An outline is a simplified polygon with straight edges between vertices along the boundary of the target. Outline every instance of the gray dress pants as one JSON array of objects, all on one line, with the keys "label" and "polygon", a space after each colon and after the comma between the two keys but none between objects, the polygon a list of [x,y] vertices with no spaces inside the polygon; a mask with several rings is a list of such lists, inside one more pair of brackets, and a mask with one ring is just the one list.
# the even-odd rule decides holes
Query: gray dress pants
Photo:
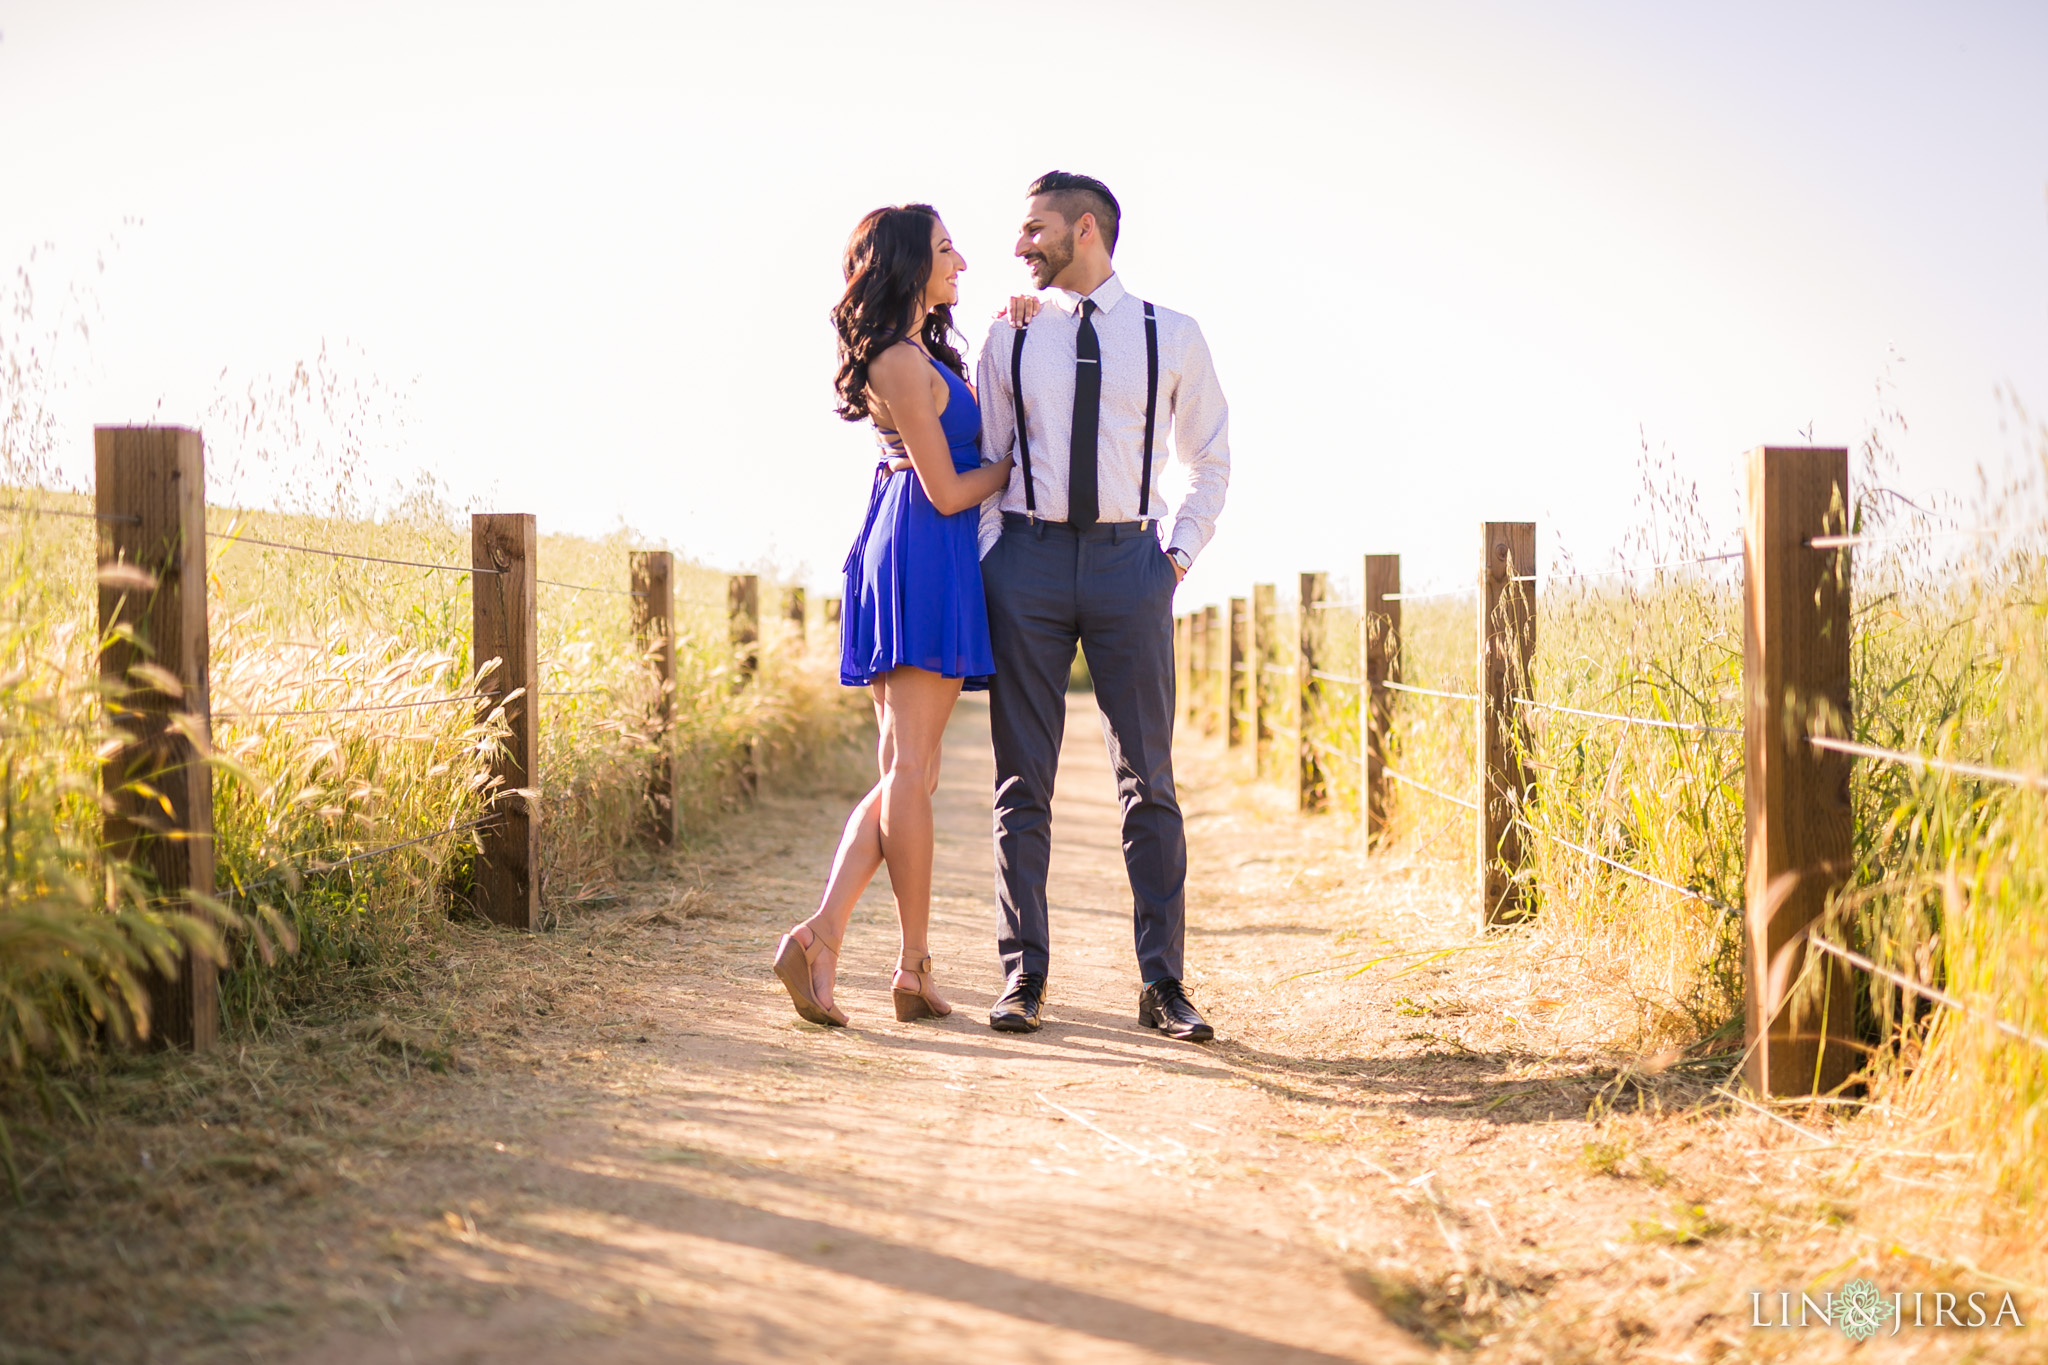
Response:
[{"label": "gray dress pants", "polygon": [[1171,607],[1175,574],[1153,531],[1130,522],[1085,529],[1005,514],[1002,538],[981,563],[995,662],[990,703],[996,776],[994,830],[1000,922],[998,946],[1006,976],[1049,969],[1050,944],[1046,892],[1051,841],[1050,812],[1066,715],[1066,687],[1077,641],[1090,669],[1122,810],[1122,844],[1133,900],[1135,948],[1143,982],[1182,977],[1186,844],[1172,773],[1171,748],[1175,708]]}]

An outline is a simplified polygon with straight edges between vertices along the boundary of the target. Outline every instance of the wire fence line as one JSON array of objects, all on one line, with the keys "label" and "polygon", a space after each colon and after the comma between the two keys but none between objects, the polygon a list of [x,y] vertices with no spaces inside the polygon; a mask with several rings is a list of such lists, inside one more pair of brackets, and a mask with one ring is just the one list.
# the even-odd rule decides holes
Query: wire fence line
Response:
[{"label": "wire fence line", "polygon": [[1380,681],[1373,686],[1392,691],[1469,702],[1480,702],[1485,699],[1475,694],[1450,692],[1419,687],[1388,681]]},{"label": "wire fence line", "polygon": [[1390,767],[1382,767],[1386,776],[1405,785],[1477,814],[1480,809],[1477,804],[1431,787],[1405,775]]},{"label": "wire fence line", "polygon": [[1971,537],[1990,538],[2001,534],[1997,528],[1975,527],[1916,532],[1829,535],[1810,537],[1804,543],[1810,549],[1829,549],[1878,544],[1922,542],[1941,539]]},{"label": "wire fence line", "polygon": [[480,827],[496,819],[495,814],[483,817],[412,839],[359,853],[334,861],[309,865],[305,870],[314,873],[324,873],[334,871],[354,863],[378,857],[410,847]]},{"label": "wire fence line", "polygon": [[[448,705],[468,701],[489,701],[505,694],[501,692],[486,691],[404,702],[321,708],[228,712],[210,712],[209,719],[216,722],[230,722],[259,719],[313,717],[340,714],[384,712]],[[539,696],[567,696],[608,694],[614,691],[610,686],[564,690],[540,689]]]},{"label": "wire fence line", "polygon": [[83,519],[109,523],[139,525],[141,517],[130,515],[81,511],[33,506],[26,504],[0,504],[0,512],[19,512],[31,515]]},{"label": "wire fence line", "polygon": [[1825,736],[1809,736],[1809,743],[1817,748],[1901,766],[1979,778],[2048,792],[2048,776],[1935,758],[1903,751],[1891,750]]},{"label": "wire fence line", "polygon": [[1739,549],[1705,556],[1661,562],[1643,566],[1625,566],[1607,570],[1587,571],[1554,571],[1544,574],[1515,575],[1510,578],[1510,582],[1531,583],[1540,581],[1582,580],[1650,573],[1671,569],[1690,567],[1725,561],[1742,559],[1745,551]]},{"label": "wire fence line", "polygon": [[213,721],[236,721],[265,718],[286,718],[374,712],[385,712],[453,704],[464,701],[487,700],[494,694],[468,693],[417,701],[327,708],[231,712],[211,712],[208,718]]},{"label": "wire fence line", "polygon": [[[346,590],[340,607],[290,586],[351,581],[340,565],[356,562],[360,584],[377,584],[384,566],[412,569],[389,586],[418,601],[416,621],[425,629],[394,633],[373,611],[359,622],[401,644],[418,635],[481,661],[497,658],[468,677],[400,664],[387,673],[335,658],[338,667],[303,667],[297,650],[341,654],[340,645],[296,637],[297,627],[258,635],[253,647],[232,631],[141,668],[98,640],[99,683],[58,694],[49,703],[95,722],[56,722],[92,735],[82,746],[35,722],[38,698],[0,718],[0,734],[11,746],[19,733],[63,746],[62,759],[104,766],[111,757],[123,767],[126,787],[170,819],[150,822],[148,841],[201,838],[223,844],[222,866],[173,866],[151,891],[167,898],[185,892],[240,900],[252,894],[295,901],[332,902],[335,914],[404,903],[413,910],[441,897],[432,873],[475,853],[477,912],[494,922],[532,929],[545,920],[541,891],[548,864],[561,854],[527,840],[537,876],[483,877],[480,870],[503,861],[499,843],[533,833],[543,811],[509,807],[471,794],[479,787],[526,787],[569,738],[571,767],[626,790],[635,787],[631,767],[651,767],[653,782],[667,783],[691,742],[683,729],[665,722],[649,731],[639,713],[642,674],[673,692],[678,652],[688,691],[727,692],[687,678],[699,651],[716,661],[716,634],[678,639],[676,606],[693,612],[700,586],[723,610],[734,651],[714,672],[762,673],[760,575],[727,575],[726,593],[715,595],[712,570],[684,561],[681,593],[671,553],[567,542],[561,557],[536,552],[532,515],[478,513],[469,518],[474,550],[451,523],[433,528],[352,526],[338,517],[277,517],[210,507],[198,496],[196,452],[191,441],[151,432],[104,455],[99,492],[79,496],[53,490],[0,487],[0,528],[11,529],[23,551],[85,552],[100,585],[100,630],[109,640],[142,639],[166,622],[261,611],[267,604],[346,618],[329,624],[354,626],[362,614]],[[229,760],[234,745],[256,744],[266,733],[270,751],[251,751],[251,781],[287,781],[309,754],[316,768],[339,738],[361,730],[369,749],[355,746],[334,774],[316,773],[304,795],[317,804],[381,764],[380,754],[413,754],[423,764],[449,745],[464,750],[416,781],[400,775],[409,810],[366,789],[326,811],[267,830],[236,830],[244,799],[230,781],[211,798],[168,784]],[[184,575],[140,571],[116,550],[138,532],[114,529],[79,537],[78,521],[160,528],[182,548]],[[760,793],[760,743],[773,735],[751,716],[714,736],[721,752],[736,747],[749,756],[738,772],[713,774],[706,786],[718,795]],[[151,985],[162,1038],[199,1049],[215,1042],[217,1021],[197,988],[167,1005]],[[672,846],[693,812],[665,804],[666,823],[633,821],[632,839]],[[807,655],[802,638],[802,588],[785,595],[784,620],[796,608],[791,645],[775,634],[767,644],[771,681],[778,654]],[[603,642],[585,641],[586,658],[550,661],[557,623],[582,640],[594,621]],[[630,656],[614,609],[582,602],[583,593],[657,600],[634,602]],[[173,507],[151,497],[164,476],[180,477],[193,495]],[[612,580],[610,585],[550,579],[540,576],[550,562]],[[166,780],[165,792],[195,797],[175,809],[145,783]],[[127,849],[110,849],[103,830],[98,854],[108,861],[132,861]],[[89,590],[61,606],[86,615],[93,609]],[[326,537],[365,545],[363,552],[318,545]],[[100,823],[113,827],[122,807],[105,803]],[[582,733],[601,737],[594,755],[577,742]],[[567,674],[559,689],[542,684],[551,672]],[[176,976],[171,965],[148,963],[156,976]],[[226,695],[208,696],[208,671]],[[553,700],[507,707],[518,696]],[[304,556],[301,562],[268,559],[270,553]],[[468,575],[510,578],[491,586]],[[203,971],[235,969],[209,960]],[[459,615],[470,615],[469,630],[460,632]]]},{"label": "wire fence line", "polygon": [[1355,766],[1360,764],[1360,760],[1357,754],[1327,744],[1310,735],[1307,742],[1310,748],[1318,753],[1335,758]]},{"label": "wire fence line", "polygon": [[[442,572],[499,575],[504,570],[475,566],[464,566],[399,559],[278,542],[231,532],[209,532],[207,538],[232,544],[249,545],[317,556],[424,569]],[[537,584],[583,593],[643,597],[651,595],[645,592],[571,583],[537,578]],[[98,514],[52,511],[48,514],[83,517],[97,516],[102,520],[139,523],[139,518]]]},{"label": "wire fence line", "polygon": [[40,713],[31,712],[30,717],[37,722],[30,727],[0,730],[0,737],[11,738],[35,738],[48,731],[89,732],[113,727],[115,723],[112,717],[107,716],[102,705],[98,718],[65,720],[48,717]]},{"label": "wire fence line", "polygon": [[406,560],[312,547],[260,539],[233,532],[208,532],[206,538],[236,545],[249,545],[316,556],[419,568],[442,572],[499,575],[503,570],[473,566],[462,566]]},{"label": "wire fence line", "polygon": [[1960,1012],[2039,1049],[2048,1050],[2048,1038],[2008,1022],[1989,1011],[1975,1007],[1941,990],[1915,981],[1841,945],[1809,931],[1805,941],[1810,945],[1911,992]]},{"label": "wire fence line", "polygon": [[[2034,1048],[2048,1051],[2048,1037],[2010,1022],[1939,989],[1914,980],[1844,946],[1809,931],[1805,938],[1812,946],[1880,979],[1976,1020]],[[1908,768],[1946,773],[2048,792],[2048,775],[1944,759],[1823,736],[1811,736],[1808,741],[1818,748]],[[1660,877],[1530,823],[1518,815],[1514,821],[1522,830],[1622,874],[1729,914],[1743,914],[1741,908],[1704,892]],[[1516,696],[1514,704],[1532,709],[1636,726],[1715,736],[1741,736],[1744,728],[1684,722],[1571,707]],[[1814,537],[1806,543],[1817,550],[1856,545],[1927,540],[1948,536],[1993,534],[1983,529],[1905,535]],[[1743,550],[1723,554],[1596,573],[1546,575],[1554,579],[1589,579],[1686,567],[1743,558]],[[1479,806],[1420,782],[1392,768],[1384,768],[1388,778],[1477,814]],[[1387,682],[1374,685],[1390,690],[1471,702],[1484,701],[1481,697]],[[1517,575],[1511,581],[1536,583],[1538,575]],[[1325,747],[1311,741],[1311,747],[1322,752]],[[1335,675],[1314,674],[1337,682]]]},{"label": "wire fence line", "polygon": [[[1767,784],[1727,741],[1755,732],[1783,737],[1782,722],[1801,713],[1807,696],[1846,700],[1867,666],[1857,652],[1857,604],[1848,594],[1772,594],[1761,591],[1768,575],[1806,573],[1829,562],[1804,553],[1983,536],[1975,556],[1993,553],[2032,565],[2035,540],[1985,526],[1929,529],[1930,517],[1897,531],[1872,525],[1838,536],[1802,491],[1800,500],[1750,501],[1751,532],[1714,553],[1710,544],[1647,548],[1609,555],[1613,568],[1583,570],[1562,561],[1540,571],[1532,523],[1487,523],[1487,566],[1465,582],[1378,594],[1382,572],[1398,585],[1399,557],[1367,557],[1368,614],[1385,602],[1446,599],[1447,613],[1410,613],[1425,644],[1455,619],[1468,640],[1475,609],[1482,662],[1509,666],[1483,668],[1468,687],[1486,686],[1480,695],[1448,681],[1463,669],[1417,668],[1415,674],[1446,679],[1438,688],[1347,675],[1382,673],[1382,650],[1394,661],[1417,656],[1399,639],[1360,634],[1358,655],[1332,633],[1360,622],[1358,603],[1297,601],[1301,641],[1274,641],[1289,664],[1252,670],[1284,679],[1279,704],[1299,717],[1300,733],[1287,732],[1298,808],[1306,812],[1355,801],[1366,848],[1424,828],[1427,820],[1409,801],[1387,802],[1388,780],[1475,816],[1482,836],[1475,860],[1482,921],[1506,918],[1508,906],[1604,897],[1664,917],[1706,914],[1732,936],[1750,909],[1750,888],[1786,876],[1826,877],[1830,902],[1870,881],[1862,856],[1868,801],[1860,797],[1845,839],[1816,840],[1810,847],[1766,847],[1746,870],[1746,845],[1728,838],[1727,821],[1801,821],[1814,802],[1832,795],[1824,764],[1795,764],[1792,781]],[[1581,783],[1566,769],[1529,760],[1543,775],[1524,768],[1515,751],[1569,750],[1575,738],[1623,744],[1621,762],[1638,767],[1660,751],[1661,740],[1632,745],[1626,730],[1673,735],[1669,751],[1685,763],[1734,761],[1738,768],[1712,773],[1711,807],[1689,812],[1690,826],[1671,841],[1635,837],[1626,824],[1572,812]],[[1928,751],[1916,753],[1819,735],[1809,738],[1814,748],[1953,777],[1952,781],[1885,777],[1934,792],[1968,780],[1961,792],[2002,803],[1996,784],[2048,794],[2048,766],[1997,737],[1885,735]],[[2048,1051],[2048,1020],[2024,994],[1952,971],[1926,973],[2011,1016],[2013,1023],[1820,937],[1823,921],[1792,926],[1820,952],[1831,953],[1857,970],[1857,985],[1884,1003],[1892,986],[1934,1002],[2000,1030],[1978,1040],[1991,1050],[2006,1047],[2008,1038]],[[1525,674],[1555,652],[1536,653],[1537,622],[1548,619],[1594,642],[1611,616],[1627,631],[1629,685],[1546,688],[1591,702],[1655,708],[1636,714],[1538,700]],[[1752,463],[1753,476],[1796,489],[1832,490],[1837,507],[1848,492],[1841,452],[1760,452]],[[1401,693],[1481,705],[1477,754],[1448,742],[1469,713],[1438,714],[1388,702]],[[1729,664],[1713,637],[1702,641],[1696,622],[1704,614],[1718,624],[1739,606],[1752,643]],[[1772,1095],[1823,1085],[1819,1070],[1803,1078],[1765,1056],[1753,1082]],[[1957,547],[1875,554],[1874,562],[1968,563],[1967,541]],[[1751,1017],[1746,1023],[1747,1061],[1761,1040],[1784,1035],[1776,1017]],[[1441,790],[1381,762],[1383,754],[1400,762],[1411,756],[1450,788]],[[1815,637],[1850,643],[1839,664],[1804,647]],[[1715,682],[1738,670],[1753,706],[1737,703]],[[1682,690],[1700,657],[1708,659],[1704,691]],[[1756,991],[1762,964],[1750,956],[1740,966],[1747,986]],[[1366,688],[1365,695],[1338,692],[1313,705],[1316,686]],[[1574,599],[1593,604],[1590,631],[1569,608]],[[1680,688],[1644,690],[1660,669]],[[1549,721],[1547,716],[1582,717],[1602,730]],[[1819,899],[1792,909],[1802,921],[1823,907]],[[1344,788],[1359,774],[1338,759],[1368,770],[1356,793]],[[1538,584],[1553,602],[1548,618],[1538,609]],[[1304,574],[1302,600],[1326,577]],[[1717,972],[1728,965],[1716,946],[1708,960]],[[1273,594],[1272,585],[1254,584],[1254,601]],[[1452,793],[1474,776],[1470,800]],[[1313,642],[1318,633],[1334,639],[1327,651]],[[1523,590],[1502,594],[1503,575]],[[1205,720],[1218,710],[1211,700],[1200,708]],[[1519,548],[1509,564],[1503,537]],[[1228,695],[1220,708],[1228,716],[1237,698]],[[1932,755],[1958,752],[1981,763]],[[1621,883],[1599,881],[1609,871],[1625,878]],[[1596,644],[1573,640],[1572,649],[1598,649]],[[1438,811],[1447,828],[1461,817]],[[1299,704],[1285,694],[1300,682]],[[1268,702],[1252,705],[1262,723]],[[1504,823],[1516,833],[1497,843]],[[1405,737],[1413,753],[1395,753]],[[1666,598],[1688,610],[1665,610]],[[1226,742],[1241,743],[1233,725]],[[1263,620],[1258,643],[1268,646]],[[1338,618],[1307,614],[1337,610]],[[1872,951],[1891,951],[1874,939]]]},{"label": "wire fence line", "polygon": [[[541,696],[581,695],[586,693],[615,692],[615,688],[607,686],[589,688],[561,690],[546,688],[535,688],[535,694]],[[484,699],[502,698],[508,695],[508,689],[483,689],[477,695]]]},{"label": "wire fence line", "polygon": [[[505,572],[498,569],[414,561],[277,542],[236,533],[208,531],[207,538],[232,544],[247,545],[318,556],[425,569],[444,572],[496,575]],[[123,524],[140,524],[140,517],[115,514],[32,507],[24,504],[0,504],[0,512],[21,512],[37,515],[76,518]],[[645,592],[578,584],[537,578],[538,584],[579,592],[638,597],[650,596]]]},{"label": "wire fence line", "polygon": [[1589,857],[1627,875],[1699,901],[1725,913],[1740,914],[1740,908],[1703,893],[1656,876],[1599,853],[1595,850],[1533,825],[1517,815],[1515,823],[1529,833]]},{"label": "wire fence line", "polygon": [[1740,736],[1745,732],[1741,728],[1682,722],[1589,710],[1536,701],[1528,698],[1516,697],[1512,699],[1515,704],[1533,709],[1625,723],[1629,725],[1694,733]]},{"label": "wire fence line", "polygon": [[594,593],[608,595],[617,595],[633,597],[646,597],[652,595],[644,592],[575,584],[553,580],[536,579],[537,584],[583,593]]}]

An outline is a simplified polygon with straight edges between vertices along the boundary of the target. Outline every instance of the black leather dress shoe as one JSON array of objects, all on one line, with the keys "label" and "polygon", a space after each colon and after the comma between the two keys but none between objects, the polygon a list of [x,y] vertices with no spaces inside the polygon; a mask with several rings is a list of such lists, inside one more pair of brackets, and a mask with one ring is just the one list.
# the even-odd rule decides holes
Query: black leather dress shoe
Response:
[{"label": "black leather dress shoe", "polygon": [[1139,1000],[1139,1021],[1143,1026],[1157,1028],[1173,1039],[1201,1042],[1213,1040],[1214,1031],[1189,1001],[1178,979],[1167,978],[1144,988]]},{"label": "black leather dress shoe", "polygon": [[1036,1031],[1041,1025],[1040,1016],[1046,981],[1046,974],[1024,971],[1016,974],[1010,980],[1004,996],[992,1007],[989,1018],[991,1027],[998,1031],[1018,1033]]}]

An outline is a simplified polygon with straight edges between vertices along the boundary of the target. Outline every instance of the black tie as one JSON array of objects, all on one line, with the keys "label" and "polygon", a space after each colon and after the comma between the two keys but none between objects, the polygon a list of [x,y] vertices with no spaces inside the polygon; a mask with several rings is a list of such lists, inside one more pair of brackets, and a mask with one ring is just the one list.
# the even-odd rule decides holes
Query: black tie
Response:
[{"label": "black tie", "polygon": [[1101,384],[1100,350],[1092,315],[1098,306],[1091,299],[1083,302],[1076,344],[1077,362],[1071,441],[1069,523],[1078,528],[1092,527],[1098,519],[1097,461],[1098,421]]}]

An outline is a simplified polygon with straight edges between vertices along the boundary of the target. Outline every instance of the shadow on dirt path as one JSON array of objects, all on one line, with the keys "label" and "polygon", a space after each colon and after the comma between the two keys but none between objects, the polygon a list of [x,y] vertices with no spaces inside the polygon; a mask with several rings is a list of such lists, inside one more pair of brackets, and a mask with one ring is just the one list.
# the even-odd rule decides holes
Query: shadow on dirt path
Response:
[{"label": "shadow on dirt path", "polygon": [[[886,990],[897,939],[886,885],[871,888],[850,931],[839,996],[854,1026],[831,1032],[799,1023],[766,966],[776,933],[811,908],[843,813],[836,800],[772,800],[736,821],[704,883],[715,917],[672,934],[646,930],[609,969],[609,992],[528,1024],[503,1075],[454,1090],[437,1127],[444,1141],[391,1171],[379,1199],[423,1210],[425,1230],[402,1249],[411,1303],[371,1299],[379,1320],[334,1333],[295,1358],[307,1365],[367,1362],[901,1360],[965,1356],[1060,1361],[1324,1362],[1431,1358],[1360,1295],[1337,1251],[1305,1225],[1296,1199],[1276,1197],[1288,1164],[1270,1153],[1274,1101],[1259,1078],[1300,1063],[1228,1041],[1228,1001],[1206,998],[1227,1039],[1216,1048],[1174,1043],[1137,1026],[1135,969],[1115,795],[1092,702],[1074,703],[1054,817],[1054,964],[1046,1028],[1023,1038],[990,1032],[985,1013],[1001,983],[994,951],[987,708],[967,698],[948,733],[939,799],[933,942],[939,978],[958,1008],[946,1022],[895,1023]],[[1200,926],[1193,935],[1284,936],[1322,932],[1309,925]]]},{"label": "shadow on dirt path", "polygon": [[[555,932],[524,936],[458,923],[423,945],[410,985],[363,1002],[371,1016],[290,1020],[208,1056],[148,1056],[86,1075],[82,1102],[13,1113],[19,1201],[0,1220],[0,1365],[271,1361],[313,1365],[974,1360],[1053,1362],[1694,1362],[2040,1360],[2033,1328],[1995,1333],[1915,1332],[1859,1344],[1829,1327],[1760,1329],[1753,1295],[1868,1275],[1905,1288],[1981,1289],[2011,1254],[1996,1223],[1944,1223],[1972,1188],[1951,1154],[1812,1143],[1810,1130],[1716,1096],[1727,1058],[1640,1055],[1633,997],[1595,959],[1526,930],[1477,937],[1455,811],[1366,860],[1343,816],[1302,817],[1282,783],[1245,781],[1245,753],[1191,738],[1175,754],[1190,837],[1188,986],[1219,1031],[1212,1045],[1173,1044],[1135,1024],[1136,980],[1113,794],[1093,707],[1074,698],[1055,819],[1053,979],[1045,1029],[1026,1038],[991,1033],[984,1016],[996,990],[985,702],[966,699],[949,734],[940,797],[933,943],[941,983],[960,1008],[950,1021],[896,1024],[886,988],[897,939],[886,885],[857,910],[840,984],[854,1027],[827,1031],[799,1023],[767,966],[778,933],[811,910],[851,794],[770,795],[612,903],[578,906]],[[1924,1218],[1885,1191],[1934,1191]]]}]

